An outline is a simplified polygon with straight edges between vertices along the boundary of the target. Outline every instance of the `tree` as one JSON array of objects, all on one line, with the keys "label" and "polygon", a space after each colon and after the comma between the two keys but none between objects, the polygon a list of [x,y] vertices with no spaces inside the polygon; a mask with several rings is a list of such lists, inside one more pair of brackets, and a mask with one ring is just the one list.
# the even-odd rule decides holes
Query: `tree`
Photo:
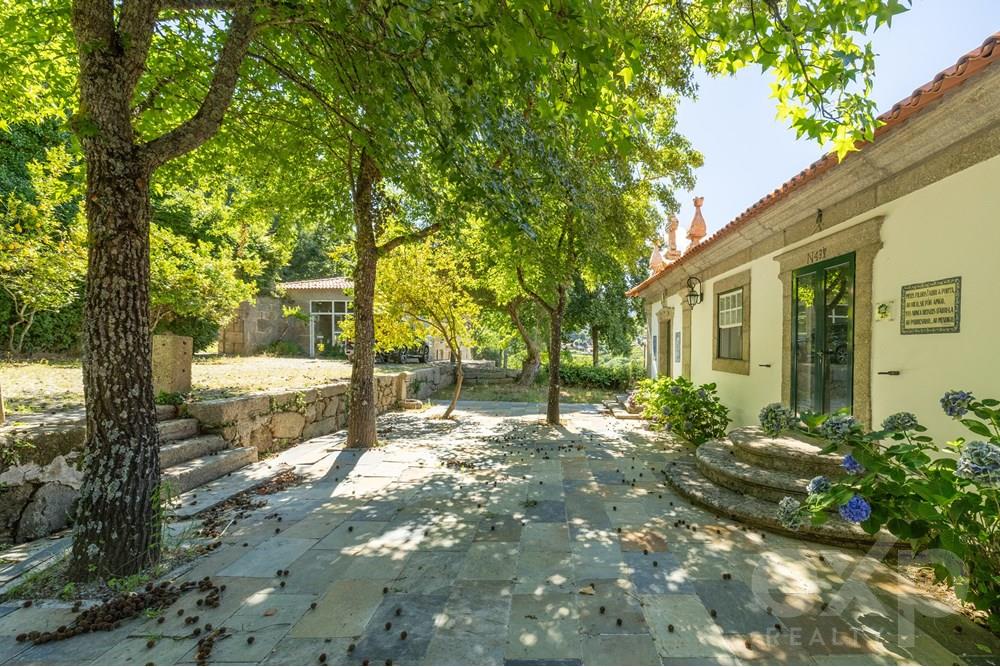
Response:
[{"label": "tree", "polygon": [[0,205],[0,286],[12,301],[14,317],[8,324],[7,352],[19,353],[37,314],[43,311],[56,311],[72,302],[82,281],[85,265],[83,221],[78,205],[79,197],[73,178],[74,162],[64,146],[56,146],[47,150],[44,161],[34,161],[27,165],[32,191],[29,196],[13,190]]},{"label": "tree", "polygon": [[632,277],[637,274],[623,266],[619,266],[592,288],[588,288],[582,279],[574,279],[567,308],[567,326],[574,330],[586,330],[590,336],[592,347],[592,365],[599,366],[599,350],[602,343],[615,354],[628,356],[639,330],[641,307],[634,298],[629,298],[625,294],[629,286],[637,282]]},{"label": "tree", "polygon": [[[84,383],[87,418],[84,471],[69,572],[76,579],[129,575],[158,560],[160,539],[158,438],[152,388],[149,291],[150,184],[159,167],[199,146],[216,132],[229,105],[247,48],[266,18],[256,2],[203,2],[191,0],[86,0],[39,2],[9,4],[0,9],[0,21],[9,28],[2,37],[5,121],[62,116],[65,108],[76,107],[70,124],[79,139],[86,167],[86,213],[89,239],[84,336]],[[160,99],[164,86],[183,87],[184,96]],[[223,8],[227,12],[207,14],[202,8]],[[158,106],[171,99],[168,109]]]},{"label": "tree", "polygon": [[451,246],[437,239],[428,240],[395,249],[383,259],[376,286],[375,300],[376,314],[376,338],[379,345],[389,348],[407,345],[415,339],[421,340],[437,335],[445,341],[455,362],[455,382],[451,402],[441,417],[447,420],[454,411],[462,389],[463,375],[461,348],[472,345],[476,339],[476,322],[481,310],[466,289],[470,279],[469,268]]},{"label": "tree", "polygon": [[255,291],[253,284],[239,279],[235,261],[220,254],[213,244],[203,241],[196,243],[156,225],[151,225],[150,292],[150,330],[154,332],[159,324],[182,318],[195,318],[219,324],[225,323],[242,301],[252,298]]}]

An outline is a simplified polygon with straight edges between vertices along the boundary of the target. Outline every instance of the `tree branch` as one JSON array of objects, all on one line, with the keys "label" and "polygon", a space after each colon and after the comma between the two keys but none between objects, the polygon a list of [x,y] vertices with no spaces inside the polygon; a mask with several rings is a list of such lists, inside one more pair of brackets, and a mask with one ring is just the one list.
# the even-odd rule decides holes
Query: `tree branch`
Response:
[{"label": "tree branch", "polygon": [[556,308],[547,302],[538,294],[529,288],[525,282],[522,268],[519,265],[516,270],[518,281],[523,291],[526,293],[543,307],[550,315],[555,313]]},{"label": "tree branch", "polygon": [[399,235],[377,247],[376,251],[379,257],[383,257],[393,250],[401,245],[421,240],[427,237],[441,229],[445,226],[443,222],[435,222],[422,229],[409,233]]},{"label": "tree branch", "polygon": [[219,56],[209,89],[195,115],[176,128],[146,143],[143,147],[143,151],[154,167],[195,149],[216,133],[231,102],[239,75],[240,68],[254,34],[254,23],[251,11],[241,10],[233,16],[226,41]]}]

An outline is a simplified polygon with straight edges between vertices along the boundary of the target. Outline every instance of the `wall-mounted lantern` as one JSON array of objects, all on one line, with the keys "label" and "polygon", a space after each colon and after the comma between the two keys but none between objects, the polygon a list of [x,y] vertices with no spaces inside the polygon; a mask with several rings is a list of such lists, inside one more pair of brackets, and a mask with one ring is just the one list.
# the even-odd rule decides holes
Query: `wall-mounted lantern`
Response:
[{"label": "wall-mounted lantern", "polygon": [[702,282],[696,277],[692,276],[687,279],[687,285],[689,289],[686,298],[688,305],[692,308],[703,301]]}]

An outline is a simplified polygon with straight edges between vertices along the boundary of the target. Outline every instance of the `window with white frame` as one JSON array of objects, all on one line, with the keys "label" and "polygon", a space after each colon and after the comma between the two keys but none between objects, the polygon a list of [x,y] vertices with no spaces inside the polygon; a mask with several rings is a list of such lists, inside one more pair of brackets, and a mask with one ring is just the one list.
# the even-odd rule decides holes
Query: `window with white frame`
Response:
[{"label": "window with white frame", "polygon": [[717,295],[717,301],[718,343],[717,358],[741,360],[743,352],[743,287]]}]

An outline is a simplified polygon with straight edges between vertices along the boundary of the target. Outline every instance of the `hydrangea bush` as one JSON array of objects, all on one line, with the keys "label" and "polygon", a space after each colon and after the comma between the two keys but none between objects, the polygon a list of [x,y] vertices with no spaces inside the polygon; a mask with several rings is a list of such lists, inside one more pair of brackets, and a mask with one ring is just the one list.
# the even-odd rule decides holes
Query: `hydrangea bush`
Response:
[{"label": "hydrangea bush", "polygon": [[917,553],[941,549],[958,557],[964,565],[963,572],[950,571],[942,561],[934,565],[936,577],[954,586],[957,595],[988,613],[992,630],[1000,632],[1000,408],[1000,401],[993,399],[977,400],[969,391],[948,391],[941,399],[942,410],[978,437],[970,442],[961,437],[942,446],[935,443],[911,412],[900,412],[884,419],[880,431],[866,432],[855,422],[841,419],[827,427],[837,416],[826,419],[819,430],[831,441],[824,453],[846,446],[850,451],[841,465],[850,474],[834,481],[810,480],[807,489],[808,495],[803,503],[787,498],[778,505],[777,518],[789,529],[796,529],[806,522],[822,523],[835,514],[873,534],[885,528]]},{"label": "hydrangea bush", "polygon": [[656,428],[672,432],[698,446],[711,439],[724,437],[730,421],[728,410],[717,397],[715,384],[696,385],[686,378],[663,377],[654,380],[647,379],[640,382],[636,397],[638,403],[644,407],[643,416]]},{"label": "hydrangea bush", "polygon": [[768,435],[772,437],[776,437],[782,433],[795,427],[798,423],[798,419],[793,411],[779,403],[771,403],[762,408],[759,414],[759,420],[762,430]]}]

